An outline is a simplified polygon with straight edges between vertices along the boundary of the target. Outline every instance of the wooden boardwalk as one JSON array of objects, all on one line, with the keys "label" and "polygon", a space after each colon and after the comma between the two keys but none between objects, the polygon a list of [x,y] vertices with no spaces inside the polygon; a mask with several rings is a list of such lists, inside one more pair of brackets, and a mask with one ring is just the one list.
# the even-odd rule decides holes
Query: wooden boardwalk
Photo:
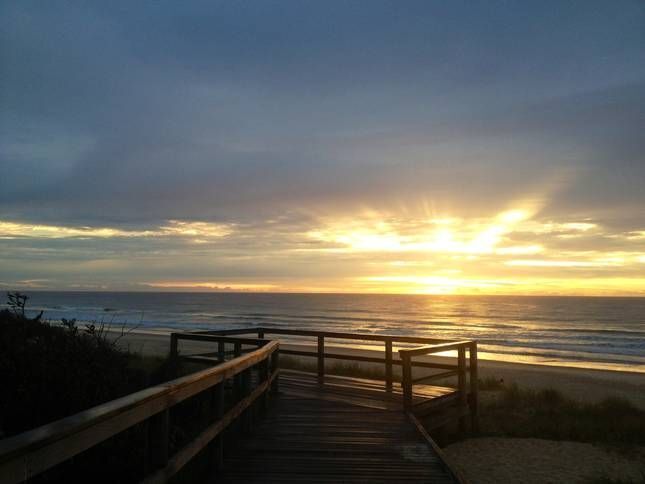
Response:
[{"label": "wooden boardwalk", "polygon": [[[447,341],[427,338],[258,327],[242,329],[170,334],[170,356],[207,364],[207,368],[122,397],[0,441],[0,483],[17,484],[42,474],[47,482],[79,482],[89,450],[129,432],[140,440],[143,461],[134,465],[126,463],[119,468],[129,476],[128,480],[150,484],[174,480],[218,482],[387,483],[411,482],[464,483],[463,479],[448,463],[417,418],[433,429],[455,419],[463,429],[470,416],[472,429],[477,429],[477,343],[473,341]],[[325,360],[340,360],[384,365],[384,380],[376,381],[326,374]],[[367,340],[383,344],[385,357],[343,354],[324,340]],[[316,358],[316,374],[298,372],[280,367],[280,355]],[[316,350],[281,348],[278,340],[265,339],[268,334],[316,338]],[[180,349],[180,342],[208,343],[210,352],[188,353]],[[426,355],[454,351],[458,358],[439,362],[422,360]],[[445,382],[447,378],[457,378],[454,387],[432,385],[428,382]],[[423,344],[414,348],[400,348],[396,359],[394,349],[399,344]],[[401,384],[395,381],[393,368],[401,367]],[[257,419],[258,412],[266,414],[264,419]]]},{"label": "wooden boardwalk", "polygon": [[318,385],[315,375],[283,370],[280,379],[280,394],[271,401],[268,413],[251,435],[230,449],[225,458],[223,470],[217,477],[216,482],[233,483],[287,482],[318,483],[395,483],[404,482],[427,483],[452,483],[459,482],[446,466],[440,455],[401,408],[401,393],[389,395],[380,388],[371,388],[372,381],[328,376],[324,384]]}]

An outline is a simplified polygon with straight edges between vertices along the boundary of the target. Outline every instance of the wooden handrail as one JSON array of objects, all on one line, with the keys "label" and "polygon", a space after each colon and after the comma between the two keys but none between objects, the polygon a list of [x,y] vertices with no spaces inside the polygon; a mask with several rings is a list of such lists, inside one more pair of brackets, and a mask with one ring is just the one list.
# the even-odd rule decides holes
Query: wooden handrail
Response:
[{"label": "wooden handrail", "polygon": [[[188,375],[108,402],[40,427],[0,441],[0,482],[10,484],[28,479],[80,453],[137,424],[161,414],[177,404],[202,392],[219,385],[225,380],[238,376],[258,364],[267,361],[278,362],[273,356],[279,348],[279,341],[270,341],[258,349],[217,366]],[[199,447],[198,451],[222,430],[226,425],[272,385],[279,370],[275,365],[265,381],[260,383],[256,391],[239,402],[220,419],[228,423],[216,427],[211,426],[208,441]],[[170,469],[174,473],[185,464],[186,460],[178,467],[175,457],[186,450],[182,449],[171,459],[176,468]],[[159,422],[167,427],[167,418]],[[166,467],[165,456],[160,465]]]},{"label": "wooden handrail", "polygon": [[455,342],[449,342],[438,344],[433,344],[411,349],[402,349],[398,351],[403,357],[403,353],[404,354],[411,357],[413,356],[424,355],[453,350],[457,350],[471,343],[471,341],[459,341]]},{"label": "wooden handrail", "polygon": [[305,330],[267,327],[260,326],[255,327],[219,330],[213,330],[197,331],[181,334],[205,334],[220,335],[224,336],[229,335],[236,335],[262,333],[263,335],[270,334],[276,334],[309,337],[317,337],[321,336],[325,338],[340,339],[353,339],[358,340],[387,342],[388,340],[396,342],[419,344],[438,344],[442,343],[453,342],[452,340],[434,338],[390,335],[380,335],[361,333],[320,331],[316,330]]},{"label": "wooden handrail", "polygon": [[[459,404],[462,408],[470,407],[471,423],[473,431],[477,431],[478,427],[478,374],[477,351],[477,342],[468,340],[429,345],[411,349],[403,349],[399,350],[402,363],[402,383],[404,408],[409,412],[413,407],[413,385],[422,381],[427,381],[434,377],[438,378],[457,375],[458,379],[458,389],[457,393]],[[412,373],[413,357],[454,350],[457,350],[457,364],[456,371],[451,371],[441,374],[414,379]],[[465,421],[462,416],[459,423],[461,431],[465,429]],[[466,363],[466,353],[467,349],[469,353],[469,364]],[[470,393],[468,391],[467,374],[469,378]]]},{"label": "wooden handrail", "polygon": [[[457,341],[435,338],[341,332],[276,328],[258,326],[245,328],[191,332],[191,334],[227,336],[257,334],[260,339],[270,334],[309,337],[315,337],[317,341],[316,352],[297,349],[281,349],[280,352],[289,355],[312,357],[317,358],[317,371],[319,382],[324,382],[325,369],[324,365],[325,359],[339,359],[381,364],[385,364],[385,390],[392,392],[393,380],[392,370],[394,365],[402,366],[402,383],[404,406],[408,410],[412,408],[412,388],[414,384],[439,378],[458,377],[458,392],[461,405],[467,401],[472,419],[472,428],[476,430],[478,425],[478,387],[477,342],[468,340]],[[375,341],[384,342],[385,358],[369,356],[325,352],[325,338]],[[438,363],[433,361],[414,361],[413,357],[449,351],[457,350],[457,364]],[[446,370],[441,373],[413,379],[412,368],[424,368]],[[392,353],[393,343],[415,343],[424,345],[420,347],[398,350],[400,360],[394,359]],[[469,362],[465,357],[466,349],[469,354]],[[468,372],[469,382],[465,379]]]},{"label": "wooden handrail", "polygon": [[[324,383],[325,371],[325,359],[341,359],[351,361],[359,361],[383,364],[385,368],[385,389],[391,393],[393,386],[393,365],[403,365],[403,361],[393,359],[392,350],[393,343],[406,343],[425,344],[434,347],[444,346],[448,349],[453,345],[465,343],[436,338],[367,334],[361,333],[275,328],[260,326],[255,327],[220,330],[210,330],[187,333],[197,335],[237,336],[257,333],[261,339],[270,334],[291,336],[310,337],[317,339],[317,351],[313,352],[301,350],[279,350],[283,353],[298,356],[317,357],[317,372],[319,381]],[[325,352],[325,338],[338,339],[348,339],[368,341],[378,341],[384,343],[385,358],[381,358],[365,356]],[[446,370],[456,370],[457,366],[441,363],[440,362],[411,362],[411,366],[426,368]],[[420,351],[416,348],[406,351]],[[437,351],[446,351],[438,349]]]}]

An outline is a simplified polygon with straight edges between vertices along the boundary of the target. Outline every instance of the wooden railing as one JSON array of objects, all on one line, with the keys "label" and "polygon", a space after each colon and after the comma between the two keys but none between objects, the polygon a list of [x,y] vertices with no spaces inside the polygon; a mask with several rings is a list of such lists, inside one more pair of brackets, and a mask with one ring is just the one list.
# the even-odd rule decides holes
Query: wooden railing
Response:
[{"label": "wooden railing", "polygon": [[[24,433],[0,441],[0,482],[7,484],[22,482],[70,459],[80,453],[139,424],[145,424],[147,433],[143,483],[165,482],[208,446],[213,450],[215,463],[221,463],[224,442],[223,431],[232,423],[241,418],[243,425],[250,426],[256,409],[265,407],[268,393],[277,383],[279,342],[265,340],[257,343],[246,355],[234,350],[234,358],[219,365],[123,397]],[[170,455],[169,435],[173,417],[171,411],[177,404],[194,398],[205,398],[207,413],[207,424],[191,441]],[[230,343],[241,346],[250,343],[247,339],[219,338],[223,345]],[[232,382],[230,390],[224,390],[226,382]],[[257,373],[257,378],[252,378],[251,372]],[[195,339],[193,334],[184,339]],[[177,338],[173,338],[176,350]],[[229,401],[225,402],[225,391]]]},{"label": "wooden railing", "polygon": [[[403,359],[393,359],[393,345],[397,343],[431,345],[432,348],[445,348],[434,351],[429,351],[427,354],[458,349],[454,344],[473,344],[475,349],[471,351],[471,363],[474,355],[475,373],[476,371],[476,342],[457,342],[450,340],[423,337],[379,335],[358,333],[290,329],[263,327],[247,328],[183,333],[181,338],[193,338],[217,335],[222,336],[257,334],[260,341],[267,335],[280,335],[316,338],[317,346],[316,351],[312,351],[281,348],[280,353],[286,355],[313,357],[317,358],[317,371],[320,382],[325,381],[325,359],[337,359],[370,363],[383,364],[385,372],[385,386],[388,391],[392,391],[393,381],[393,366],[403,366]],[[344,353],[332,353],[325,350],[325,339],[337,339],[361,341],[377,341],[384,343],[385,358]],[[423,378],[444,378],[457,374],[457,366],[452,364],[429,361],[414,361],[410,358],[409,363],[411,367],[441,370],[448,371]],[[412,356],[419,349],[403,350]]]},{"label": "wooden railing", "polygon": [[[423,401],[413,405],[413,385],[419,383],[456,376],[458,380],[457,395],[460,411],[459,420],[462,431],[465,426],[464,416],[466,408],[470,414],[472,428],[475,432],[478,427],[478,376],[477,345],[476,341],[459,341],[428,345],[416,348],[399,350],[402,363],[402,384],[404,408],[414,413],[415,406],[423,406],[428,404]],[[423,356],[457,350],[457,365],[445,372],[413,379],[412,369],[414,365],[413,356]],[[466,364],[466,351],[469,351],[469,365]],[[470,392],[467,386],[467,378],[469,380]]]}]

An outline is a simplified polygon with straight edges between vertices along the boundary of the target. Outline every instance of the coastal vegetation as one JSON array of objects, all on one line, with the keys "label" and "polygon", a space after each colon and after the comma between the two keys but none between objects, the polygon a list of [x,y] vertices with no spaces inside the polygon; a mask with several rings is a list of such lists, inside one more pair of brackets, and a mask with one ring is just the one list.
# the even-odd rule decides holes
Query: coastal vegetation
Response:
[{"label": "coastal vegetation", "polygon": [[33,318],[27,317],[25,310],[28,297],[17,293],[9,293],[8,308],[0,311],[0,372],[3,376],[4,390],[0,399],[0,437],[6,437],[42,425],[101,403],[128,394],[169,378],[178,372],[177,364],[169,359],[148,357],[126,351],[118,346],[118,338],[110,337],[107,326],[101,323],[90,323],[80,328],[75,320],[62,320],[61,324],[52,324],[44,319],[42,312]]},{"label": "coastal vegetation", "polygon": [[[15,435],[180,375],[188,371],[176,359],[144,356],[122,349],[118,344],[118,337],[109,336],[108,326],[99,323],[93,323],[80,327],[75,320],[62,320],[60,325],[45,321],[42,312],[33,318],[26,315],[27,296],[9,292],[7,309],[0,310],[0,373],[3,379],[3,390],[0,394],[0,439]],[[140,426],[117,435],[81,455],[72,463],[65,463],[38,477],[34,482],[76,482],[88,475],[95,482],[121,482],[139,474],[144,457],[142,443],[146,437],[146,430]],[[182,435],[176,435],[176,441],[182,440]]]}]

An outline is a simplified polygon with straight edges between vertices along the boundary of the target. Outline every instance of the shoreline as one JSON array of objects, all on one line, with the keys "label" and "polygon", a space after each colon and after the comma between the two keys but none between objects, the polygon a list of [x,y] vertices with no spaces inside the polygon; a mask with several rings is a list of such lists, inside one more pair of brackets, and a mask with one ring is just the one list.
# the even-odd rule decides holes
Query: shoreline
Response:
[{"label": "shoreline", "polygon": [[[645,373],[615,370],[597,369],[479,359],[479,379],[495,377],[503,380],[504,386],[516,383],[521,387],[536,390],[550,388],[556,389],[567,397],[586,402],[597,402],[610,397],[625,398],[640,408],[645,409]],[[169,332],[138,330],[125,334],[119,341],[119,347],[148,356],[166,356],[169,350]],[[383,352],[371,350],[329,345],[328,347],[349,355],[383,356]],[[200,352],[213,351],[212,343],[181,341],[180,351]],[[445,362],[455,359],[450,357],[434,356],[426,357],[428,361]],[[286,348],[309,348],[315,345],[307,345],[288,343],[282,343]],[[383,365],[374,363],[359,363],[366,368],[382,368]],[[118,336],[120,331],[110,330],[111,335]],[[301,357],[311,361],[313,358]]]}]

